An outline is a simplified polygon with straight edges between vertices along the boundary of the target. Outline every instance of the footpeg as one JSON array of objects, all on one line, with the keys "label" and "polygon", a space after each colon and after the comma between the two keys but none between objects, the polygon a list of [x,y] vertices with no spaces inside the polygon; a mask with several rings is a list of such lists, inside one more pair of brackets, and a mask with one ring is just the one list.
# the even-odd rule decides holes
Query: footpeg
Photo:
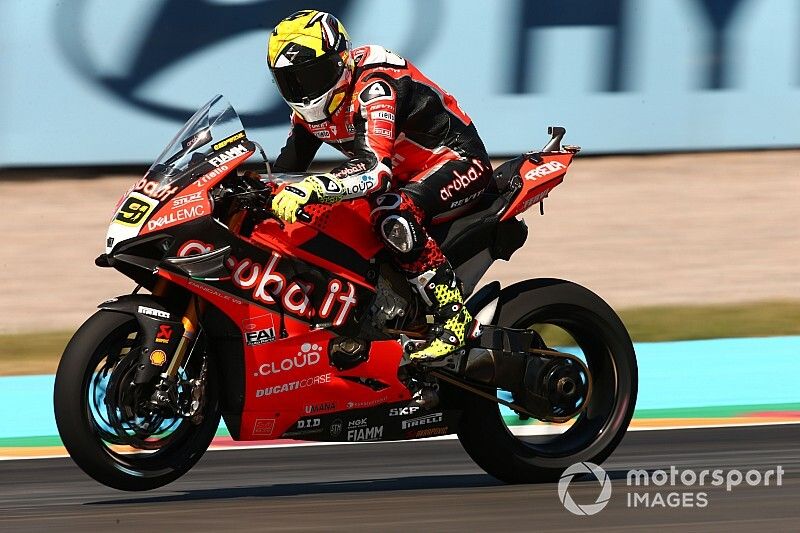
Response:
[{"label": "footpeg", "polygon": [[416,359],[411,362],[423,368],[428,368],[447,369],[456,372],[460,369],[462,359],[466,352],[464,348],[454,353],[444,357],[426,360],[424,359]]}]

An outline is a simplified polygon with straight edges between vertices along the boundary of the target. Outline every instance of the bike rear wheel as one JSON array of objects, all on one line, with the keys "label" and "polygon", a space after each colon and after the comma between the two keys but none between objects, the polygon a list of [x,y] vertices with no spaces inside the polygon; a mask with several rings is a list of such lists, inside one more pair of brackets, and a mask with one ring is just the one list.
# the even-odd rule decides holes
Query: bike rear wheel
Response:
[{"label": "bike rear wheel", "polygon": [[500,297],[497,326],[523,329],[554,326],[566,332],[574,341],[590,372],[592,394],[584,409],[566,425],[550,425],[545,433],[527,437],[514,434],[507,424],[498,404],[470,393],[462,393],[463,415],[457,435],[467,452],[488,474],[508,483],[521,483],[555,481],[571,464],[587,461],[599,464],[611,454],[624,436],[634,411],[638,385],[637,366],[633,346],[624,325],[613,310],[598,296],[582,286],[562,280],[544,279],[519,283],[503,290]]}]

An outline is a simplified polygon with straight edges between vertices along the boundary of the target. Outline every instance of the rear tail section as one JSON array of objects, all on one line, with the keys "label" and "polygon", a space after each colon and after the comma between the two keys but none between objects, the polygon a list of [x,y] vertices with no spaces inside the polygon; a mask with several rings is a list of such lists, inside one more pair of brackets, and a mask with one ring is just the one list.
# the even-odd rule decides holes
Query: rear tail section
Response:
[{"label": "rear tail section", "polygon": [[566,132],[563,127],[552,126],[547,129],[551,135],[551,139],[540,152],[529,152],[500,166],[495,173],[498,187],[510,201],[501,218],[502,221],[508,220],[523,212],[535,204],[540,203],[549,195],[550,191],[562,182],[569,166],[580,147],[568,145],[561,146],[561,141]]}]

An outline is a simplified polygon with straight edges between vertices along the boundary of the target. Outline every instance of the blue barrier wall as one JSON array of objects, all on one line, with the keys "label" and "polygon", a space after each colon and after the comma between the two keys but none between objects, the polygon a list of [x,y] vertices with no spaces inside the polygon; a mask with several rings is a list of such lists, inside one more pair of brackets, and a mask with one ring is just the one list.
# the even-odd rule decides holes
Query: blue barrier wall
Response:
[{"label": "blue barrier wall", "polygon": [[250,133],[274,154],[283,142],[288,114],[264,68],[265,40],[274,22],[303,6],[330,10],[344,21],[356,44],[379,42],[408,57],[459,99],[464,109],[472,115],[492,154],[508,154],[543,145],[547,124],[563,124],[569,131],[568,140],[594,153],[641,151],[799,146],[800,140],[800,3],[795,0],[451,0],[336,0],[299,2],[287,0],[140,0],[123,3],[101,0],[2,0],[0,43],[0,166],[71,164],[138,163],[150,161],[192,111],[218,92],[224,93],[242,114]]},{"label": "blue barrier wall", "polygon": [[[796,376],[800,370],[800,337],[775,337],[650,343],[637,343],[635,347],[639,366],[639,392],[636,411],[659,409],[674,409],[700,407],[795,404],[800,402],[800,395],[794,379],[776,379],[776,376]],[[52,403],[54,376],[0,376],[0,438],[56,435],[56,430]],[[759,359],[768,360],[768,364],[759,363]]]}]

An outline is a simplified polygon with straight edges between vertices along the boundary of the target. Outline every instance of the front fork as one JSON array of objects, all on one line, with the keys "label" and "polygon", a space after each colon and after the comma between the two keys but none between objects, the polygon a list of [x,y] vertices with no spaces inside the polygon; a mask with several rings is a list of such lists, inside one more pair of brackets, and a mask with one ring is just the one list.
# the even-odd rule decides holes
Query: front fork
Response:
[{"label": "front fork", "polygon": [[202,314],[204,305],[204,301],[192,295],[188,303],[187,308],[181,321],[183,328],[183,332],[166,372],[166,376],[173,379],[177,376],[178,369],[184,364],[189,349],[194,343],[196,339],[199,326],[199,319]]},{"label": "front fork", "polygon": [[[171,356],[167,354],[169,364],[166,371],[160,375],[166,378],[175,379],[181,366],[186,362],[186,358],[196,339],[199,328],[199,323],[204,310],[205,304],[203,300],[192,294],[189,299],[185,311],[181,320],[181,324],[183,332],[179,341]],[[152,291],[153,295],[157,297],[161,297],[165,296],[169,289],[170,282],[164,278],[159,278]]]},{"label": "front fork", "polygon": [[[170,409],[181,415],[189,417],[197,424],[201,419],[200,414],[203,402],[202,394],[207,372],[207,362],[203,361],[199,377],[188,381],[183,385],[191,388],[188,400],[183,401],[178,396],[179,369],[185,365],[195,343],[199,329],[199,325],[206,303],[195,295],[191,295],[181,321],[183,332],[171,357],[166,371],[162,373],[151,398],[151,404],[159,408]],[[168,282],[162,278],[155,286],[153,292],[157,296],[163,294],[166,290]]]}]

